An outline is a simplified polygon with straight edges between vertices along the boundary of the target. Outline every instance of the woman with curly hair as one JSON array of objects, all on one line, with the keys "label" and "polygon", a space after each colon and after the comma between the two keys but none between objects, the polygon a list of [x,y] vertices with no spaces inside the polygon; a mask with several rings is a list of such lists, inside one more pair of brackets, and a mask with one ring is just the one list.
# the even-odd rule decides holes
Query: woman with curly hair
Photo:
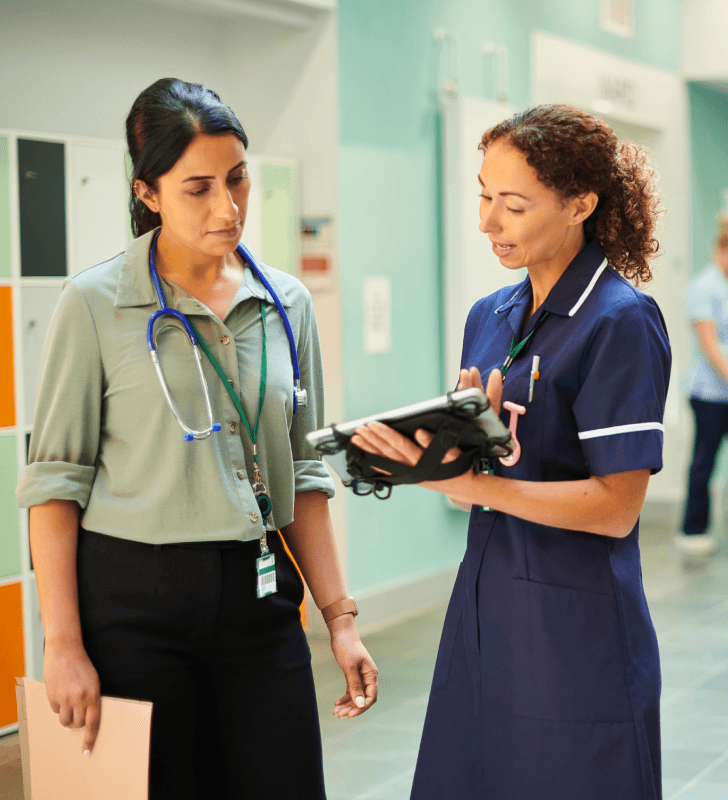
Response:
[{"label": "woman with curly hair", "polygon": [[[480,387],[485,373],[490,402],[515,429],[521,452],[493,463],[491,471],[423,484],[471,510],[467,549],[446,615],[413,786],[411,800],[483,800],[658,800],[661,796],[659,712],[660,680],[658,646],[642,586],[637,524],[650,475],[662,469],[663,412],[672,362],[666,327],[656,302],[633,286],[650,280],[650,260],[658,250],[655,231],[661,205],[648,157],[632,144],[619,141],[607,124],[572,107],[553,105],[528,109],[486,132],[479,147],[485,155],[480,173],[480,226],[506,270],[527,269],[527,278],[476,302],[467,319],[458,388]],[[376,422],[358,430],[353,443],[372,453],[415,465],[432,436],[419,430],[415,442]],[[453,448],[444,460],[459,456]]]}]

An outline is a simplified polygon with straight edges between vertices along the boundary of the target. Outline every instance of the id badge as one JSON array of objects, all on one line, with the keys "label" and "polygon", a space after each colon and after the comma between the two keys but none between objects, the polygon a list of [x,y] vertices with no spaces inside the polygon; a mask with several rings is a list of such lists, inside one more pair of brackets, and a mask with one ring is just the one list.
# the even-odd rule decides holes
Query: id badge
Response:
[{"label": "id badge", "polygon": [[257,596],[259,599],[277,592],[277,583],[275,569],[275,554],[270,552],[257,558],[256,562],[257,578]]}]

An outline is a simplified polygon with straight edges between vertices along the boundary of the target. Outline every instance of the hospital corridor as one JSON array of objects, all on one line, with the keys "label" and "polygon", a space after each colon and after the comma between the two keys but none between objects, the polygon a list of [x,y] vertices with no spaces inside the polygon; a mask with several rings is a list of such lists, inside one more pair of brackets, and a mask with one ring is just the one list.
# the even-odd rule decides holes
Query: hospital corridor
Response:
[{"label": "hospital corridor", "polygon": [[0,2],[0,800],[486,800],[728,800],[728,0],[4,0]]}]

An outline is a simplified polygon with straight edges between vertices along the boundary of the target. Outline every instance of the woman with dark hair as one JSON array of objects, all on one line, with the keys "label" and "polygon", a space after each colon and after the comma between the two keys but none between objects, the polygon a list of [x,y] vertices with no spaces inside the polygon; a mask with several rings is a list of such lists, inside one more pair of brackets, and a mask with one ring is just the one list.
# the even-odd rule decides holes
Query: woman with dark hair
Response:
[{"label": "woman with dark hair", "polygon": [[[18,503],[30,509],[30,539],[45,634],[44,675],[49,702],[65,728],[85,728],[82,748],[89,757],[100,725],[100,694],[153,701],[149,800],[213,797],[325,798],[319,725],[308,647],[298,614],[304,586],[280,534],[284,536],[328,625],[333,652],[346,677],[347,693],[336,702],[335,715],[351,718],[365,712],[377,699],[377,670],[354,628],[355,602],[348,597],[337,557],[328,505],[334,483],[304,436],[323,424],[323,380],[318,335],[310,294],[297,279],[263,264],[240,244],[251,185],[246,156],[248,138],[231,110],[209,88],[165,78],[141,93],[127,118],[127,139],[133,169],[131,208],[134,239],[124,252],[68,280],[51,323],[42,363],[28,464],[18,485]],[[184,324],[186,320],[204,352],[200,382]],[[161,389],[149,351],[156,352],[170,397]],[[148,344],[148,324],[158,305],[170,313],[153,323]]]},{"label": "woman with dark hair", "polygon": [[[532,108],[486,131],[480,146],[484,156],[480,174],[480,225],[505,269],[527,268],[526,279],[476,302],[467,320],[458,387],[482,387],[481,375],[488,374],[487,395],[506,423],[514,418],[521,456],[497,460],[490,471],[422,484],[471,510],[468,543],[445,620],[412,792],[413,800],[496,798],[506,800],[656,800],[661,797],[659,710],[660,678],[657,642],[642,586],[637,524],[649,477],[662,467],[663,412],[672,360],[666,329],[656,302],[630,284],[649,281],[660,202],[647,156],[632,144],[618,141],[608,125],[572,107],[557,105]],[[418,430],[416,443],[375,422],[351,440],[366,451],[414,465],[432,437]],[[459,456],[454,448],[444,460]]]}]

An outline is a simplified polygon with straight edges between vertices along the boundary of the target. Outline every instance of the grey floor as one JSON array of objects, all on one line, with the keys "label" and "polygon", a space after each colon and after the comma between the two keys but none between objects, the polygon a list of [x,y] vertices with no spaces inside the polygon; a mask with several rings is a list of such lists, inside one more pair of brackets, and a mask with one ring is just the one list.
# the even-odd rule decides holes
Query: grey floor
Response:
[{"label": "grey floor", "polygon": [[[665,800],[728,800],[728,542],[721,533],[719,556],[701,566],[685,567],[673,549],[671,524],[643,524],[642,547],[644,581],[660,642],[663,676],[663,767]],[[343,680],[325,641],[312,640],[329,800],[408,800],[429,688],[445,607],[439,607],[364,638],[380,670],[380,700],[370,712],[355,720],[339,720],[330,715],[334,700],[343,692]],[[2,775],[8,782],[6,793],[0,788],[1,800],[22,800],[18,775]],[[0,769],[3,761],[3,746],[17,743],[17,735],[0,738]]]},{"label": "grey floor", "polygon": [[[644,583],[660,645],[663,678],[662,707],[663,778],[664,800],[728,800],[728,541],[721,535],[718,555],[710,562],[686,567],[674,549],[670,524],[643,524],[641,535]],[[334,699],[342,693],[343,681],[325,642],[312,642],[322,730],[328,800],[408,800],[444,611],[443,606],[364,638],[380,670],[380,699],[370,712],[355,720],[340,720],[330,716]]]}]

